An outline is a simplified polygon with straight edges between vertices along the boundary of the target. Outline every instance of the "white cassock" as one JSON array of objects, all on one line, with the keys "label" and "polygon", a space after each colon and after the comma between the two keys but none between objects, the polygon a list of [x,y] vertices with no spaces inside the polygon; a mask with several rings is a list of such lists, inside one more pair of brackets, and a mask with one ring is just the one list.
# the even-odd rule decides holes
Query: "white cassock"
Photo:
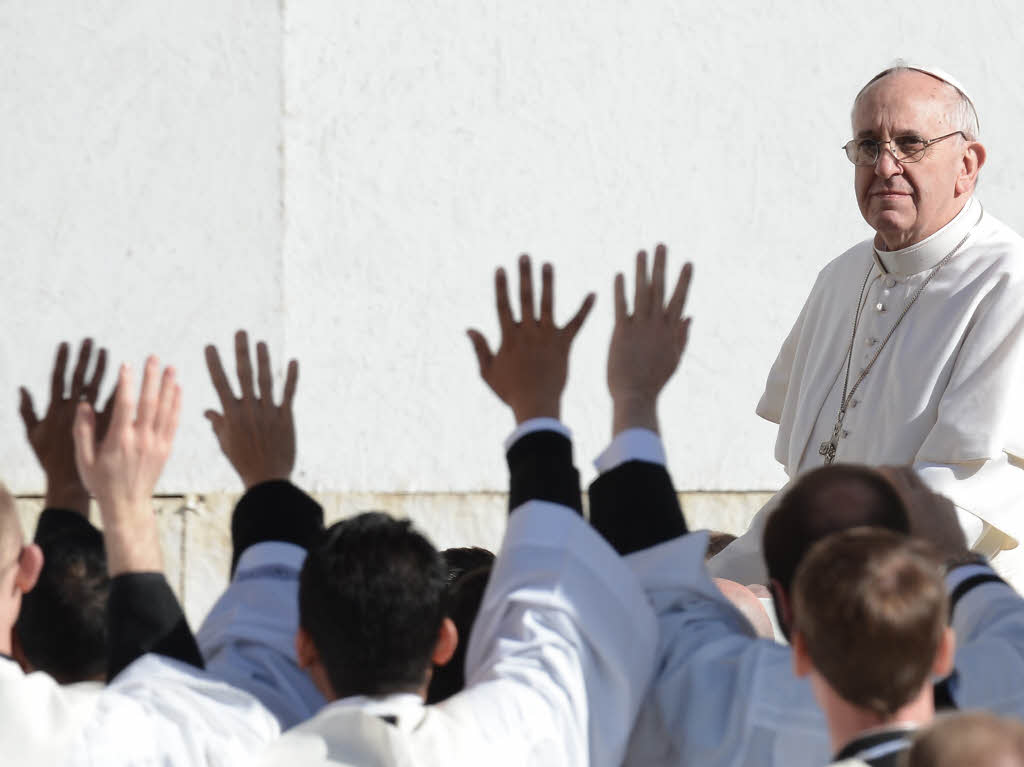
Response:
[{"label": "white cassock", "polygon": [[276,720],[256,699],[185,664],[152,654],[136,660],[106,687],[92,682],[62,686],[42,671],[25,675],[14,661],[0,657],[0,752],[5,765],[56,765],[76,767],[108,767],[150,765],[220,767],[251,762],[280,733]]},{"label": "white cassock", "polygon": [[[639,713],[624,762],[625,767],[691,767],[818,767],[829,762],[832,754],[826,721],[815,700],[809,682],[794,675],[790,648],[770,640],[757,638],[749,623],[714,584],[705,568],[706,532],[688,534],[624,557],[638,577],[658,617],[660,637],[655,678]],[[1024,599],[984,564],[973,564],[953,568],[946,578],[953,627],[957,638],[955,670],[947,685],[951,701],[959,710],[984,709],[1004,716],[1024,717]],[[631,459],[664,465],[665,458],[659,435],[641,428],[621,432],[596,463],[602,474]]]},{"label": "white cassock", "polygon": [[[924,241],[899,251],[875,251],[871,240],[859,243],[823,268],[771,371],[756,413],[779,426],[774,455],[792,479],[825,463],[818,447],[832,437],[840,405],[859,291],[867,276],[863,305],[853,342],[849,381],[851,387],[883,343],[884,347],[852,398],[842,425],[836,461],[874,465],[913,465],[925,483],[954,502],[971,545],[990,557],[1024,538],[1024,240],[971,199],[952,221]],[[755,517],[746,533],[710,562],[712,575],[746,583],[765,583],[760,537],[775,496]],[[932,278],[888,340],[884,341],[906,305],[934,268],[966,236],[966,243]]]},{"label": "white cassock", "polygon": [[621,557],[575,512],[557,504],[530,500],[513,512],[473,630],[466,659],[466,689],[441,703],[425,707],[416,695],[342,699],[326,706],[317,716],[285,733],[258,764],[264,767],[307,765],[518,767],[620,766],[633,721],[653,673],[658,633],[656,619],[637,580]]}]

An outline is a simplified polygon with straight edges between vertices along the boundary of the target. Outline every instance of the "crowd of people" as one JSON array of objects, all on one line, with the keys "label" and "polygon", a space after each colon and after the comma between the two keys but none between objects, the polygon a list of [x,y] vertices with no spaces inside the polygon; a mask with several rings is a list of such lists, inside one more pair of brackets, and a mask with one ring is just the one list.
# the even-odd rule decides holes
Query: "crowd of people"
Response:
[{"label": "crowd of people", "polygon": [[[934,483],[970,494],[975,478],[939,462],[858,460],[857,449],[886,449],[866,434],[847,435],[860,386],[882,349],[839,396],[838,374],[821,390],[840,405],[837,424],[822,400],[808,418],[800,409],[809,388],[798,381],[825,320],[802,315],[771,375],[766,400],[777,401],[783,455],[804,428],[791,481],[740,540],[690,529],[667,467],[658,400],[682,361],[691,325],[685,309],[693,267],[669,280],[666,247],[637,254],[631,302],[622,273],[613,282],[614,323],[605,370],[614,419],[584,505],[569,427],[560,419],[571,349],[597,298],[591,293],[564,327],[555,322],[554,268],[542,265],[538,293],[529,257],[518,261],[518,312],[503,268],[496,271],[497,349],[477,329],[468,332],[483,380],[511,412],[516,426],[504,443],[509,472],[509,519],[500,552],[471,548],[440,551],[408,521],[373,511],[325,525],[322,507],[291,480],[297,455],[292,403],[298,389],[299,363],[290,362],[278,397],[268,348],[238,331],[234,350],[237,393],[215,346],[206,347],[206,364],[221,407],[205,412],[217,441],[246,488],[231,516],[231,574],[221,597],[195,631],[165,577],[152,495],[174,442],[182,401],[174,370],[149,357],[137,386],[134,369],[122,363],[110,399],[98,403],[108,354],[84,340],[70,373],[70,345],[58,346],[47,410],[40,417],[30,391],[21,390],[21,409],[28,440],[47,477],[46,503],[31,541],[24,538],[10,493],[0,492],[0,739],[5,765],[297,765],[694,766],[702,767],[843,765],[969,767],[1024,765],[1024,600],[988,563],[1013,532],[1002,509],[953,503]],[[880,74],[854,111],[875,109],[881,128],[861,129],[846,151],[858,170],[886,183],[864,213],[884,240],[862,266],[884,269],[880,254],[895,252],[906,201],[891,180],[945,136],[923,139],[889,123],[893,98],[926,84],[944,99],[948,82],[926,71],[905,69]],[[1003,391],[952,367],[934,401],[943,430],[966,413],[954,405]],[[979,163],[941,227],[963,225]],[[1008,459],[985,459],[973,468],[987,481],[1021,469]],[[984,343],[980,320],[957,349],[971,363],[970,343]],[[864,297],[862,288],[846,359],[847,385]],[[911,298],[896,326],[965,237]],[[804,466],[808,441],[824,465]],[[90,498],[98,505],[102,530],[90,518]],[[757,577],[723,578],[722,567]],[[969,442],[974,422],[959,429]]]}]

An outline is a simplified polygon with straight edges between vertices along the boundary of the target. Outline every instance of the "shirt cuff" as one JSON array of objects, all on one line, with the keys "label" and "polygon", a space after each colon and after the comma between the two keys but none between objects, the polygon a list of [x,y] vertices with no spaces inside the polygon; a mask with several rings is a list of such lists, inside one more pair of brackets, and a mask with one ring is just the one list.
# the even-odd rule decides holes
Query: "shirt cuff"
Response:
[{"label": "shirt cuff", "polygon": [[526,420],[517,426],[510,436],[506,439],[504,445],[505,450],[507,454],[514,444],[529,434],[540,431],[554,431],[571,440],[571,431],[557,419],[549,417],[539,417]]},{"label": "shirt cuff", "polygon": [[621,431],[593,463],[600,475],[630,461],[640,461],[665,466],[667,462],[663,445],[660,436],[656,432],[643,428],[632,428]]}]

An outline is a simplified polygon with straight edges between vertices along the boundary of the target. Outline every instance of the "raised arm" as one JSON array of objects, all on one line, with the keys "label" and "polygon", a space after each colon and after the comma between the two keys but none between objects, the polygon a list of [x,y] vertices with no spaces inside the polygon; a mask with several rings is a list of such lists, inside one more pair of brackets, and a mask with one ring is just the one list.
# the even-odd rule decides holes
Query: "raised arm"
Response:
[{"label": "raised arm", "polygon": [[[45,509],[63,512],[73,512],[85,520],[89,519],[89,493],[81,479],[75,460],[75,451],[72,430],[76,409],[81,401],[95,407],[106,368],[107,354],[106,349],[99,349],[92,375],[87,375],[92,361],[93,340],[88,338],[82,342],[69,386],[65,379],[69,356],[69,345],[65,342],[59,345],[51,374],[50,401],[42,418],[38,416],[32,396],[26,387],[20,387],[20,412],[26,431],[26,436],[45,474],[46,482]],[[77,521],[62,514],[52,515],[51,521],[44,512],[37,535],[46,533],[47,528],[59,525],[75,525]],[[101,436],[109,420],[113,394],[97,416],[98,430]]]},{"label": "raised arm", "polygon": [[206,362],[222,409],[205,411],[223,452],[247,488],[234,510],[231,525],[233,549],[231,564],[232,581],[198,630],[198,642],[210,674],[251,693],[273,712],[284,729],[311,717],[326,702],[296,660],[294,639],[298,626],[298,578],[308,547],[323,528],[323,508],[290,481],[296,458],[296,437],[292,408],[298,380],[298,362],[289,361],[280,403],[275,402],[270,354],[265,342],[257,342],[255,382],[247,332],[238,330],[234,339],[236,369],[241,396],[235,396],[214,346],[205,347]]},{"label": "raised arm", "polygon": [[572,464],[570,434],[558,420],[570,346],[594,301],[590,295],[564,329],[554,324],[554,278],[551,266],[543,266],[540,315],[535,314],[529,259],[519,261],[521,320],[512,318],[504,271],[498,270],[495,283],[502,342],[497,353],[492,353],[479,332],[470,331],[483,379],[512,410],[517,425],[508,447],[512,515],[470,639],[466,662],[467,688],[437,706],[456,722],[458,733],[449,752],[452,764],[477,764],[482,753],[494,753],[495,764],[584,765],[619,765],[630,727],[653,668],[656,633],[654,618],[637,583],[620,557],[598,537],[579,515],[578,477]]},{"label": "raised arm", "polygon": [[101,435],[101,420],[88,400],[78,404],[73,427],[76,466],[85,486],[98,501],[103,524],[108,566],[112,581],[108,609],[110,632],[109,678],[146,652],[156,652],[203,667],[198,650],[179,603],[165,580],[157,526],[152,506],[152,494],[169,455],[177,427],[181,405],[181,393],[173,368],[167,367],[161,376],[159,359],[151,356],[146,362],[137,408],[133,372],[127,364],[121,367],[107,431]]},{"label": "raised arm", "polygon": [[495,277],[496,306],[502,341],[497,352],[492,352],[481,331],[470,329],[468,333],[478,360],[481,376],[492,390],[512,411],[517,428],[507,443],[507,457],[510,469],[510,512],[529,500],[549,500],[582,513],[578,474],[572,464],[571,444],[567,430],[560,424],[561,398],[568,377],[568,358],[571,345],[592,308],[595,297],[590,293],[569,322],[560,328],[554,323],[554,274],[551,264],[543,264],[541,271],[542,282],[539,318],[535,310],[533,281],[529,258],[523,255],[519,260],[520,320],[516,321],[512,313],[505,270],[498,268]]},{"label": "raised arm", "polygon": [[323,526],[322,507],[290,482],[296,459],[296,438],[292,406],[297,386],[299,368],[297,360],[289,361],[280,404],[275,403],[270,355],[265,341],[256,344],[257,375],[254,382],[248,334],[241,330],[235,334],[234,345],[237,374],[241,396],[235,397],[215,346],[209,344],[205,351],[207,366],[223,412],[211,410],[205,412],[223,453],[240,477],[246,490],[236,507],[232,520],[232,554],[231,573],[235,572],[239,559],[247,548],[257,543],[269,541],[292,543],[304,549]]},{"label": "raised arm", "polygon": [[947,582],[950,598],[950,621],[956,633],[957,649],[954,674],[936,685],[936,702],[938,706],[965,709],[984,708],[1005,715],[1024,716],[1024,695],[1018,682],[1024,670],[1024,599],[994,571],[983,556],[969,551],[952,501],[932,491],[911,467],[881,467],[881,471],[903,497],[910,522],[910,534],[930,541],[946,559],[948,568]]},{"label": "raised arm", "polygon": [[683,534],[688,530],[667,468],[659,435],[657,411],[658,397],[678,367],[686,345],[691,320],[683,315],[693,269],[689,263],[682,268],[667,304],[665,300],[666,246],[656,247],[652,272],[648,277],[646,251],[637,254],[633,314],[628,312],[624,274],[615,276],[615,323],[608,354],[607,380],[613,406],[612,443],[597,462],[601,475],[590,487],[591,523],[622,555],[641,550]]}]

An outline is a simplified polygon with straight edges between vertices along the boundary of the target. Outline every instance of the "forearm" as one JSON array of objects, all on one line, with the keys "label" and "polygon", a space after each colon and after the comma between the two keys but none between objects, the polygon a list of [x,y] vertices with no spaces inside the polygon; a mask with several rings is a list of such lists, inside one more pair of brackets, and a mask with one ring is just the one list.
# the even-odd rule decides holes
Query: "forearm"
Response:
[{"label": "forearm", "polygon": [[68,482],[62,482],[58,480],[51,480],[48,476],[44,503],[46,508],[52,508],[65,509],[76,513],[87,519],[90,515],[90,497],[88,491],[82,486],[80,481]]},{"label": "forearm", "polygon": [[632,426],[619,433],[595,463],[601,475],[591,485],[589,491],[591,524],[619,553],[624,555],[654,546],[687,533],[687,528],[678,498],[665,465],[665,456],[660,438],[655,431]]},{"label": "forearm", "polygon": [[108,679],[111,679],[140,656],[152,652],[186,662],[198,668],[203,668],[203,661],[194,637],[178,600],[161,572],[129,572],[113,577],[108,605],[108,624],[110,640],[108,660]]},{"label": "forearm", "polygon": [[510,473],[509,507],[510,513],[528,501],[537,500],[559,504],[582,514],[582,503],[579,481],[579,475],[572,462],[572,445],[568,430],[553,418],[535,418],[523,422],[509,441],[506,454]]}]

